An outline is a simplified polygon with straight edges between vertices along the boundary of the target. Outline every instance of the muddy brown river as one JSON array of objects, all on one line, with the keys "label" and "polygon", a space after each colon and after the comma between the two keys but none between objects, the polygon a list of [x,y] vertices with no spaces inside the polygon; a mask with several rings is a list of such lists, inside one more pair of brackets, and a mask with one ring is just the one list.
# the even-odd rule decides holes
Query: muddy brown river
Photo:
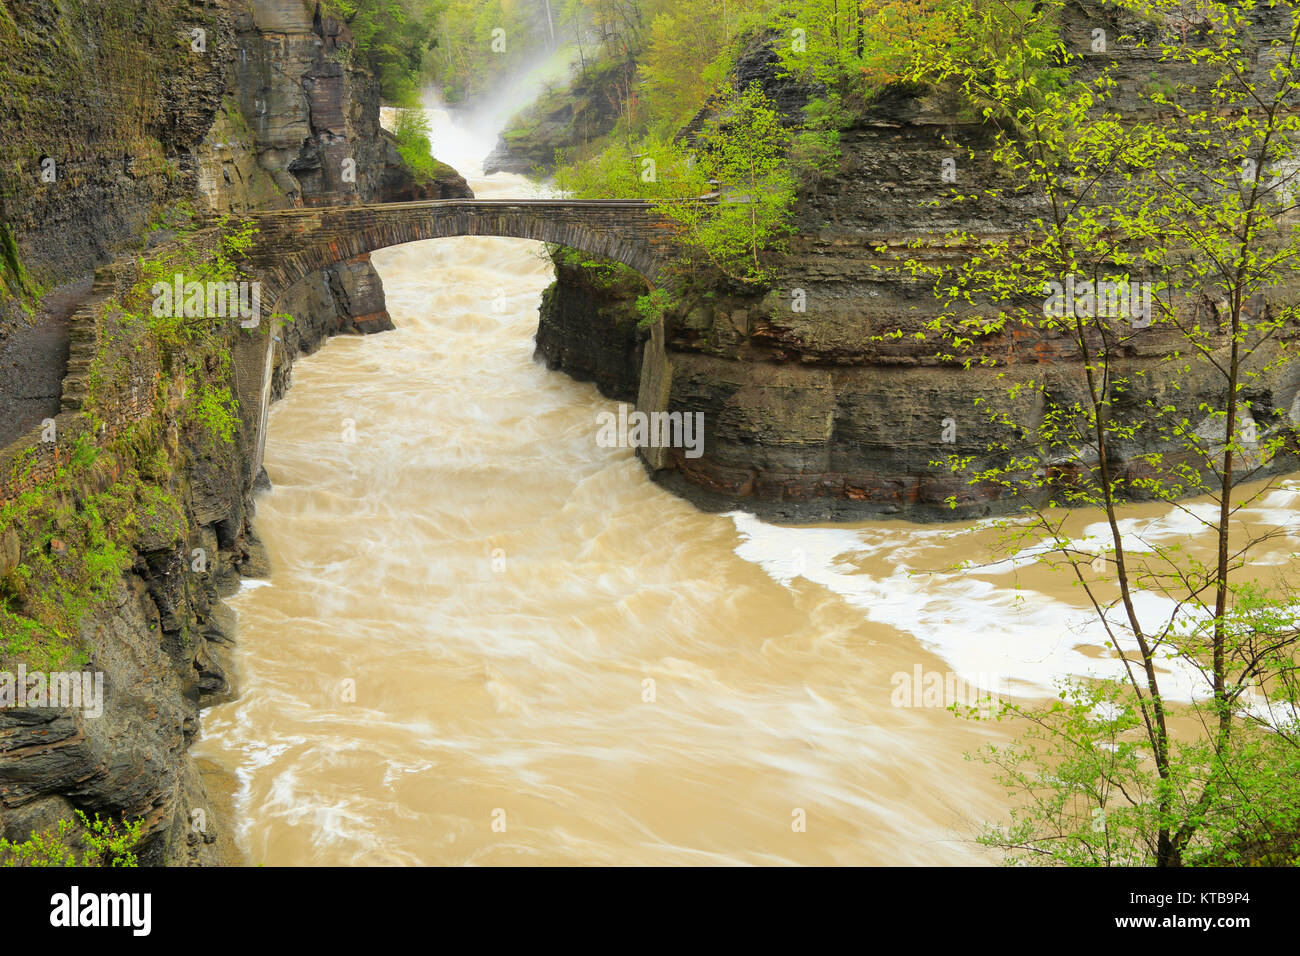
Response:
[{"label": "muddy brown river", "polygon": [[[251,864],[965,864],[998,862],[972,842],[981,820],[1004,818],[1006,797],[987,769],[962,755],[1007,734],[1007,727],[962,720],[899,689],[932,674],[1005,695],[1047,694],[1054,677],[1109,663],[1076,587],[1023,561],[977,570],[916,574],[982,556],[994,534],[980,527],[881,523],[785,529],[744,514],[707,515],[652,484],[630,450],[599,447],[597,415],[618,405],[531,360],[539,299],[553,275],[539,243],[492,237],[422,241],[374,254],[397,331],[377,336],[336,338],[296,366],[294,388],[271,412],[265,463],[275,490],[259,499],[257,521],[275,570],[268,582],[247,582],[238,597],[240,699],[205,712],[198,754],[234,774],[239,843]],[[446,113],[433,112],[439,154],[465,172],[481,199],[535,195],[522,177],[475,175],[491,141],[457,130]],[[1294,528],[1299,485],[1287,482],[1247,517]],[[1134,533],[1191,537],[1199,529],[1165,507],[1135,515]],[[1295,565],[1296,535],[1271,544],[1276,567]],[[1099,531],[1090,515],[1077,521],[1080,535]]]}]

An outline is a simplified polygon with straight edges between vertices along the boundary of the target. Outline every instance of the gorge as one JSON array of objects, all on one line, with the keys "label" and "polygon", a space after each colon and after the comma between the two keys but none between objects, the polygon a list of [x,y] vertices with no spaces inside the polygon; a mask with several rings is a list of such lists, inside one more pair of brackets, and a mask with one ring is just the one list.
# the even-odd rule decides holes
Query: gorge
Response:
[{"label": "gorge", "polygon": [[[1061,674],[1096,672],[1105,644],[1069,585],[1007,566],[968,573],[949,567],[990,544],[997,530],[968,524],[917,526],[895,521],[786,529],[740,513],[705,515],[651,483],[629,448],[601,448],[598,429],[615,405],[531,362],[537,302],[551,278],[539,246],[518,240],[467,237],[425,241],[374,253],[397,330],[378,337],[335,339],[295,369],[295,387],[272,408],[266,461],[273,491],[258,500],[258,524],[276,572],[230,600],[239,613],[243,696],[207,711],[198,753],[238,774],[238,807],[250,860],[275,865],[438,864],[989,863],[970,842],[970,821],[995,811],[1001,791],[960,755],[1006,737],[1003,727],[958,720],[915,687],[906,707],[896,704],[901,679],[940,674],[969,686],[971,696],[1037,697]],[[530,187],[514,174],[479,175],[482,142],[456,128],[454,114],[433,110],[437,135],[478,196],[516,195]],[[1289,481],[1252,518],[1290,531],[1300,485]],[[1192,526],[1164,507],[1148,506],[1138,517],[1151,540],[1187,536]],[[1295,536],[1279,540],[1270,558],[1285,563]],[[790,831],[792,811],[807,814],[807,832]],[[1072,525],[1080,539],[1097,534],[1081,515]],[[1179,693],[1192,694],[1193,675],[1179,674]],[[1066,619],[1071,640],[1047,640]],[[998,632],[996,646],[971,638]]]},{"label": "gorge", "polygon": [[[6,443],[0,457],[0,674],[14,661],[103,677],[104,712],[0,706],[0,838],[17,844],[79,811],[144,822],[138,857],[144,865],[747,864],[980,864],[1000,861],[975,839],[1009,804],[995,770],[964,755],[1013,740],[1006,724],[953,717],[985,695],[1017,704],[1052,700],[1062,679],[1124,680],[1133,659],[1115,652],[1116,556],[1181,553],[1208,567],[1219,552],[1213,499],[1138,494],[1119,520],[1045,503],[1051,533],[1016,540],[1015,499],[997,479],[958,476],[944,457],[967,457],[976,471],[1032,451],[1058,405],[1081,402],[1090,361],[1060,329],[1010,330],[982,339],[968,368],[941,361],[928,331],[943,307],[923,284],[882,268],[918,239],[957,227],[983,238],[1015,234],[1037,208],[1002,184],[989,131],[941,88],[891,81],[839,134],[836,166],[801,186],[772,282],[702,282],[647,319],[646,303],[686,241],[653,199],[565,197],[519,173],[540,147],[482,122],[490,103],[450,109],[429,93],[419,110],[438,158],[431,175],[414,169],[344,20],[301,0],[166,0],[141,13],[123,0],[59,10],[11,0],[0,3],[0,39],[77,66],[71,77],[139,61],[132,82],[61,86],[29,58],[17,58],[0,214],[8,254],[0,329]],[[1280,346],[1244,386],[1253,430],[1232,534],[1259,532],[1248,587],[1286,587],[1296,564],[1300,371]],[[1124,407],[1168,407],[1213,449],[1232,442],[1214,377],[1168,364],[1179,343],[1165,323],[1124,341]],[[259,321],[198,333],[138,306],[139,289],[176,268],[237,268],[266,292]],[[770,33],[757,32],[726,75],[760,89],[790,130],[825,89],[782,72]],[[1132,630],[1202,626],[1202,613],[1152,586],[1125,607]],[[1136,437],[1108,452],[1123,482],[1149,488],[1170,445]],[[1172,707],[1206,699],[1205,678],[1191,659],[1148,659]],[[1141,116],[1152,55],[1116,49],[1121,107]],[[1094,22],[1132,29],[1129,15],[1085,4],[1067,6],[1058,27],[1067,43],[1083,48]],[[1038,561],[1055,547],[1094,571],[1107,608]],[[630,413],[651,422],[703,423],[653,442],[608,433]],[[1097,462],[1078,449],[1041,470],[1084,485]],[[1280,727],[1287,700],[1250,692],[1240,708]],[[69,113],[56,143],[34,131],[49,118],[40,94]],[[949,156],[979,201],[961,205],[943,176]],[[562,122],[551,90],[549,138],[601,126]],[[1268,12],[1256,24],[1263,39],[1286,36],[1286,17]],[[724,110],[712,104],[679,133],[687,143]],[[1296,292],[1289,274],[1259,313]],[[169,41],[205,30],[205,51]],[[53,154],[60,178],[32,185]],[[594,96],[585,67],[570,96]],[[1096,75],[1101,55],[1085,54],[1080,75]],[[935,253],[950,266],[970,250]]]}]

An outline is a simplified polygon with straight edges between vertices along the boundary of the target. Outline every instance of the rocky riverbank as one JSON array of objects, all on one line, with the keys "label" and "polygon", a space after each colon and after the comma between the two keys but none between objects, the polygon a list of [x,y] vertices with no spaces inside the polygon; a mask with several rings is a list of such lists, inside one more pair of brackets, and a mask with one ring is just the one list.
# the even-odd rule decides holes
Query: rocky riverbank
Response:
[{"label": "rocky riverbank", "polygon": [[[192,381],[180,380],[164,345],[114,337],[104,317],[139,276],[132,256],[165,252],[190,212],[208,216],[265,208],[472,195],[455,172],[421,181],[403,164],[392,138],[379,127],[379,85],[349,57],[349,31],[301,0],[164,0],[149,7],[146,32],[169,37],[166,53],[126,55],[136,41],[126,4],[110,0],[96,17],[76,3],[63,13],[19,5],[12,26],[20,42],[50,45],[81,73],[114,76],[117,81],[56,89],[50,94],[68,107],[59,130],[78,151],[58,152],[32,133],[44,104],[23,100],[8,105],[30,113],[20,171],[38,181],[42,150],[54,156],[60,175],[36,188],[21,178],[5,180],[2,218],[33,289],[98,269],[96,280],[66,320],[66,334],[28,335],[21,297],[10,296],[0,331],[0,355],[33,338],[22,354],[45,378],[62,379],[61,400],[35,408],[20,437],[0,452],[0,594],[12,609],[59,608],[58,596],[34,594],[26,566],[37,561],[57,575],[92,566],[76,549],[93,510],[122,500],[137,505],[124,541],[99,542],[106,556],[130,565],[79,616],[67,646],[85,649],[59,667],[100,674],[104,685],[103,713],[63,706],[0,709],[0,835],[17,842],[78,812],[145,821],[142,865],[217,865],[237,861],[229,812],[231,782],[198,767],[189,755],[204,707],[238,694],[232,663],[235,617],[223,602],[245,579],[270,571],[252,522],[255,491],[265,477],[252,471],[257,442],[245,425],[224,441],[197,421],[187,391],[228,388],[233,371],[215,355]],[[328,335],[392,329],[380,279],[365,256],[308,277],[273,305],[294,318],[279,338],[272,396],[289,388],[294,358],[317,349]],[[29,664],[32,617],[5,616],[0,672]],[[119,98],[130,94],[144,120],[118,159],[108,160],[123,136]],[[9,70],[38,66],[30,56],[14,57]],[[198,37],[204,42],[177,47],[175,36]],[[48,339],[45,354],[27,354]]]},{"label": "rocky riverbank", "polygon": [[[777,519],[801,521],[886,516],[922,520],[978,517],[1013,507],[997,487],[972,485],[944,464],[949,455],[969,457],[976,468],[999,460],[989,449],[1032,435],[1043,411],[1032,390],[1013,393],[1014,383],[1045,379],[1054,395],[1069,396],[1079,387],[1081,363],[1068,342],[1048,337],[1006,336],[983,343],[990,365],[968,369],[938,360],[939,344],[925,332],[941,305],[928,288],[892,269],[895,255],[919,239],[957,229],[994,236],[1010,234],[1039,211],[1008,188],[996,198],[956,204],[942,175],[945,161],[960,154],[956,180],[967,194],[1010,184],[988,160],[989,131],[940,91],[899,84],[883,90],[851,127],[840,132],[841,160],[833,173],[803,187],[793,216],[796,233],[774,265],[780,279],[752,293],[731,286],[701,291],[667,316],[654,338],[632,340],[625,319],[641,287],[610,288],[589,271],[562,268],[543,301],[536,346],[541,357],[578,378],[610,383],[621,398],[637,390],[641,409],[704,413],[707,433],[703,457],[689,460],[678,450],[647,449],[643,457],[656,479],[706,508],[751,510]],[[1135,397],[1171,401],[1205,428],[1198,406],[1222,387],[1208,375],[1187,380],[1163,359],[1178,343],[1154,330],[1135,339],[1126,360],[1140,382]],[[779,70],[769,48],[760,41],[739,59],[735,72],[738,87],[758,81],[791,127],[818,90],[799,87]],[[1263,372],[1251,396],[1254,416],[1272,427],[1300,426],[1300,367]],[[1140,109],[1133,92],[1152,82],[1151,50],[1116,46],[1107,54],[1084,54],[1084,73],[1115,63],[1120,110]],[[1113,13],[1090,3],[1073,10],[1061,30],[1072,50],[1087,50],[1090,30],[1101,23],[1115,36],[1142,25],[1115,23]],[[1140,474],[1143,454],[1160,450],[1136,444],[1121,450],[1126,469]],[[1025,426],[1021,437],[988,420],[998,410]],[[1296,455],[1288,452],[1273,462],[1278,471],[1296,467]],[[634,349],[643,357],[635,377],[626,366]],[[1262,32],[1282,27],[1262,13]]]}]

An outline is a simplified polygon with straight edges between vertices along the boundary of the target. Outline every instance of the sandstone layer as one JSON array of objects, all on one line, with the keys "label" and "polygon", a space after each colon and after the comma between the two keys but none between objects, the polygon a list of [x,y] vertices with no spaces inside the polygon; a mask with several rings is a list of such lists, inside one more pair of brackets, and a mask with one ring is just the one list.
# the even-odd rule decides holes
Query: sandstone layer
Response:
[{"label": "sandstone layer", "polygon": [[[78,628],[89,657],[83,669],[104,676],[105,710],[101,717],[59,708],[0,709],[0,835],[17,842],[77,811],[145,821],[143,864],[206,865],[234,862],[233,823],[224,812],[229,782],[209,783],[189,755],[203,707],[238,693],[232,662],[236,617],[224,603],[246,577],[266,576],[269,566],[253,526],[254,492],[266,479],[252,467],[258,445],[246,426],[231,443],[212,440],[176,421],[174,408],[157,406],[170,373],[147,355],[127,354],[103,335],[94,310],[136,280],[131,254],[173,241],[174,209],[187,205],[201,217],[288,206],[473,196],[459,175],[418,182],[379,123],[379,85],[349,57],[349,32],[303,0],[163,0],[149,5],[145,25],[179,52],[136,56],[121,0],[106,0],[98,15],[80,1],[67,4],[74,27],[58,53],[90,75],[113,64],[113,81],[79,86],[74,76],[52,94],[66,101],[64,139],[47,146],[24,142],[22,178],[4,181],[2,222],[30,276],[46,285],[96,271],[95,283],[72,312],[60,351],[45,360],[66,367],[59,404],[36,414],[57,413],[58,441],[42,442],[39,422],[0,453],[0,503],[13,500],[65,464],[77,437],[99,439],[150,416],[164,423],[161,454],[170,469],[156,479],[183,508],[175,523],[143,532],[131,543],[132,565],[105,601],[86,612]],[[294,357],[315,349],[331,334],[372,332],[392,328],[378,274],[363,255],[306,277],[274,304],[295,319],[277,334],[272,398],[289,386]],[[83,417],[87,370],[97,353],[126,372],[120,392],[96,396],[103,423],[93,432]],[[27,46],[50,43],[60,15],[43,4],[9,0],[9,9]],[[0,580],[20,566],[30,549],[53,546],[27,537],[27,528],[0,527]],[[122,134],[107,121],[129,93],[140,121],[137,137],[112,159]],[[55,155],[61,174],[56,181],[31,188],[42,152]],[[95,480],[107,487],[132,463],[109,455]],[[0,338],[24,335],[25,319],[12,301]],[[175,41],[203,30],[203,52]],[[14,108],[38,112],[36,101],[15,101]],[[4,659],[0,670],[14,671],[21,660]],[[104,490],[86,486],[77,497]]]},{"label": "sandstone layer", "polygon": [[[930,287],[891,268],[913,241],[959,229],[994,236],[1011,234],[1043,211],[989,160],[990,132],[949,94],[901,83],[883,90],[855,124],[841,133],[842,158],[833,174],[803,185],[795,211],[796,233],[775,265],[779,280],[755,293],[723,283],[668,315],[654,337],[628,328],[631,303],[645,288],[610,288],[579,269],[561,269],[543,301],[537,339],[538,355],[579,378],[605,383],[609,393],[625,399],[636,393],[641,409],[704,413],[707,434],[702,458],[686,459],[680,449],[644,449],[643,458],[656,479],[707,508],[744,508],[785,520],[850,519],[876,515],[924,520],[982,516],[1024,504],[948,468],[948,455],[970,457],[976,470],[1005,460],[989,447],[1027,448],[1042,419],[1045,400],[1071,400],[1082,393],[1082,366],[1075,347],[1060,336],[1023,332],[988,339],[979,346],[992,365],[966,370],[937,358],[943,345],[924,331],[941,308]],[[1175,336],[1154,327],[1131,340],[1122,359],[1127,368],[1146,375],[1129,399],[1173,403],[1199,427],[1208,427],[1200,406],[1221,396],[1224,382],[1205,367],[1188,377],[1165,359],[1180,345]],[[1150,108],[1137,94],[1155,80],[1155,52],[1112,42],[1109,54],[1087,54],[1092,29],[1103,26],[1113,38],[1151,24],[1122,23],[1100,5],[1085,4],[1071,11],[1061,30],[1069,48],[1084,52],[1081,75],[1117,66],[1117,107],[1131,115]],[[1270,436],[1300,426],[1300,366],[1293,364],[1261,373],[1246,394],[1262,433]],[[740,86],[759,81],[791,127],[801,122],[803,106],[820,92],[781,75],[771,51],[760,42],[740,58],[736,71]],[[960,191],[1000,190],[999,194],[957,204],[943,175],[945,160],[955,160]],[[1141,475],[1141,454],[1162,448],[1134,442],[1118,449],[1123,469]],[[1255,35],[1273,35],[1286,26],[1275,12],[1259,11]],[[1296,467],[1294,443],[1271,465],[1271,471]],[[991,412],[1004,413],[1023,427],[1015,431],[989,421]],[[931,262],[958,261],[962,250],[931,251]],[[1013,387],[1031,380],[1047,384],[1046,396]],[[643,357],[633,388],[629,356]],[[681,134],[689,139],[705,119],[704,113]],[[1087,468],[1087,461],[1066,461],[1063,470]],[[1295,283],[1277,293],[1294,301]],[[1209,304],[1190,302],[1192,312]]]}]

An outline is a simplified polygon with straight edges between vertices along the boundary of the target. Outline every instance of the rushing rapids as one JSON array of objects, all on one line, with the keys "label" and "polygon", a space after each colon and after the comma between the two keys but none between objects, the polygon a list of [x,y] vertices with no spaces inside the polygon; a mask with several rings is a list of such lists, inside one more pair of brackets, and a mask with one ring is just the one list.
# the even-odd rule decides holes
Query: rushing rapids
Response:
[{"label": "rushing rapids", "polygon": [[[979,526],[915,526],[897,522],[781,529],[746,515],[706,515],[651,483],[627,444],[597,439],[617,404],[531,360],[539,297],[552,275],[539,243],[511,239],[461,238],[415,243],[375,253],[397,332],[335,339],[297,367],[295,387],[271,412],[265,463],[275,489],[259,499],[258,521],[275,573],[239,594],[241,698],[206,712],[200,753],[236,775],[241,844],[250,862],[272,864],[639,863],[992,863],[972,842],[980,821],[1005,816],[1004,794],[985,768],[962,755],[1007,735],[1007,727],[957,719],[942,706],[956,685],[1005,694],[1043,694],[1057,675],[1107,667],[1080,593],[1025,561],[925,574],[980,555],[992,535]],[[436,145],[485,199],[530,195],[522,177],[476,174],[491,144],[434,110]],[[1295,484],[1273,492],[1251,517],[1295,527]],[[1197,530],[1153,507],[1133,533],[1188,536]],[[1276,564],[1292,561],[1296,535],[1272,543]],[[1098,534],[1081,515],[1075,534]],[[944,687],[937,707],[924,690]]]}]

